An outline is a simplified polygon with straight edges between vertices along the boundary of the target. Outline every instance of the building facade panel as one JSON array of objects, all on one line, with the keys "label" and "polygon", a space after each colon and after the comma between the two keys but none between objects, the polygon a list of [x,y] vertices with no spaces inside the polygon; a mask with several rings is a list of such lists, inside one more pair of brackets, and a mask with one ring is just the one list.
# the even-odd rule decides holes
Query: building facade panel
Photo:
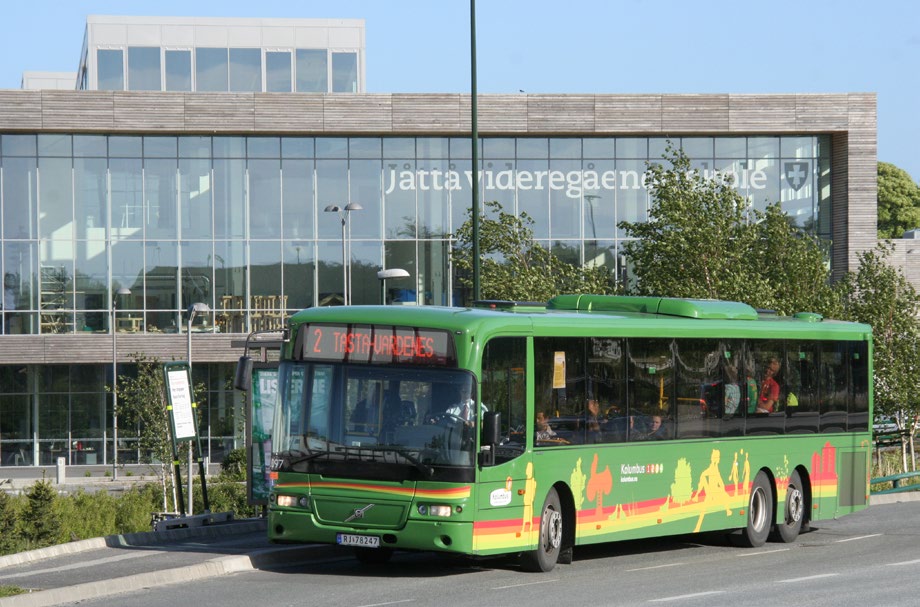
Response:
[{"label": "building facade panel", "polygon": [[[394,94],[392,104],[392,130],[396,132],[416,133],[439,132],[458,133],[461,129],[460,95],[454,94]],[[359,131],[361,126],[355,125]]]},{"label": "building facade panel", "polygon": [[19,130],[41,130],[43,116],[42,109],[42,91],[22,91],[0,90],[0,122],[4,129]]},{"label": "building facade panel", "polygon": [[561,133],[592,133],[596,130],[595,117],[595,95],[553,95],[527,94],[527,125],[529,131]]},{"label": "building facade panel", "polygon": [[729,95],[663,95],[662,100],[662,129],[666,132],[694,133],[725,132],[729,126]]},{"label": "building facade panel", "polygon": [[595,130],[600,133],[662,133],[662,95],[596,95],[595,100]]},{"label": "building facade panel", "polygon": [[72,130],[76,128],[87,131],[92,130],[110,130],[114,128],[114,101],[111,93],[88,91],[82,95],[74,96],[73,91],[42,91],[41,96],[42,120],[42,128],[46,130]]},{"label": "building facade panel", "polygon": [[767,97],[756,95],[732,94],[729,98],[729,119],[728,130],[736,132],[794,132],[796,128],[796,95],[771,95]]},{"label": "building facade panel", "polygon": [[113,129],[122,128],[132,130],[155,130],[184,131],[186,127],[185,96],[159,92],[118,92],[112,93],[114,118]]}]

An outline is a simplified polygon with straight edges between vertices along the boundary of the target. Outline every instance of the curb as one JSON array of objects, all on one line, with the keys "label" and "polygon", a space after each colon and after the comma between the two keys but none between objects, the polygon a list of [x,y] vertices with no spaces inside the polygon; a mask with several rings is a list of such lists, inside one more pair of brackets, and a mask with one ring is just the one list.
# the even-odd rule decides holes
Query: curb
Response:
[{"label": "curb", "polygon": [[77,541],[13,554],[0,557],[0,569],[11,566],[35,562],[45,559],[109,547],[124,547],[161,544],[192,537],[217,537],[254,532],[266,531],[267,519],[242,519],[237,521],[206,526],[155,532],[142,532],[114,535]]},{"label": "curb", "polygon": [[155,586],[187,582],[262,568],[278,564],[287,564],[307,556],[310,551],[324,546],[318,545],[270,548],[247,555],[229,556],[216,558],[197,565],[132,575],[112,580],[106,580],[44,590],[0,599],[0,607],[48,607],[61,604],[106,597],[123,593],[138,591]]}]

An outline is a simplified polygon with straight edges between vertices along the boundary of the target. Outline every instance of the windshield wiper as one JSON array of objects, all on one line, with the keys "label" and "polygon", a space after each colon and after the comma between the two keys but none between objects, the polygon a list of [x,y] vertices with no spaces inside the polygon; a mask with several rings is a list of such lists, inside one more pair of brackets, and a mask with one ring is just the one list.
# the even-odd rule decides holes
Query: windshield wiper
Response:
[{"label": "windshield wiper", "polygon": [[[312,450],[309,454],[302,451],[294,451],[288,452],[290,455],[284,456],[283,455],[283,460],[285,460],[288,466],[293,466],[316,458],[325,455],[327,455],[331,452],[327,450]],[[301,456],[296,459],[290,459],[291,454]]]},{"label": "windshield wiper", "polygon": [[369,448],[370,450],[385,453],[394,453],[399,455],[410,463],[423,474],[427,478],[432,478],[434,474],[434,469],[420,461],[418,458],[408,452],[406,448],[394,446],[375,446]]}]

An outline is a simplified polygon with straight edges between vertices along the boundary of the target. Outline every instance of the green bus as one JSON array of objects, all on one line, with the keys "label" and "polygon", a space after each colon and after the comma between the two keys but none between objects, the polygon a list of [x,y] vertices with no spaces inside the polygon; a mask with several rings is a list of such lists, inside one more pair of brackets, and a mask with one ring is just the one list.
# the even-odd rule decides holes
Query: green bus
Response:
[{"label": "green bus", "polygon": [[869,491],[872,349],[870,326],[824,319],[814,312],[782,317],[733,302],[645,297],[563,295],[544,303],[485,301],[468,308],[372,306],[312,308],[293,315],[286,330],[279,365],[278,409],[273,427],[268,536],[274,543],[323,543],[353,546],[362,563],[385,562],[395,550],[435,551],[476,556],[519,554],[525,568],[542,572],[571,561],[573,547],[601,542],[724,530],[740,545],[759,546],[769,539],[789,543],[814,520],[837,517],[867,507]]}]

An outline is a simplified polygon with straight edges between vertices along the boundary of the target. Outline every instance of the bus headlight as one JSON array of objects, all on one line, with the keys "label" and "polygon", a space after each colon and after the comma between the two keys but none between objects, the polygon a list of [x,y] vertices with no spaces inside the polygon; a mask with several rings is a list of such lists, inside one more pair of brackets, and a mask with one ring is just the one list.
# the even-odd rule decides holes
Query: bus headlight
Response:
[{"label": "bus headlight", "polygon": [[418,506],[418,514],[442,517],[450,517],[452,512],[452,507],[448,505],[428,505],[422,504]]},{"label": "bus headlight", "polygon": [[309,504],[309,500],[307,496],[298,496],[278,494],[274,500],[277,505],[283,507],[298,507],[306,509]]}]

